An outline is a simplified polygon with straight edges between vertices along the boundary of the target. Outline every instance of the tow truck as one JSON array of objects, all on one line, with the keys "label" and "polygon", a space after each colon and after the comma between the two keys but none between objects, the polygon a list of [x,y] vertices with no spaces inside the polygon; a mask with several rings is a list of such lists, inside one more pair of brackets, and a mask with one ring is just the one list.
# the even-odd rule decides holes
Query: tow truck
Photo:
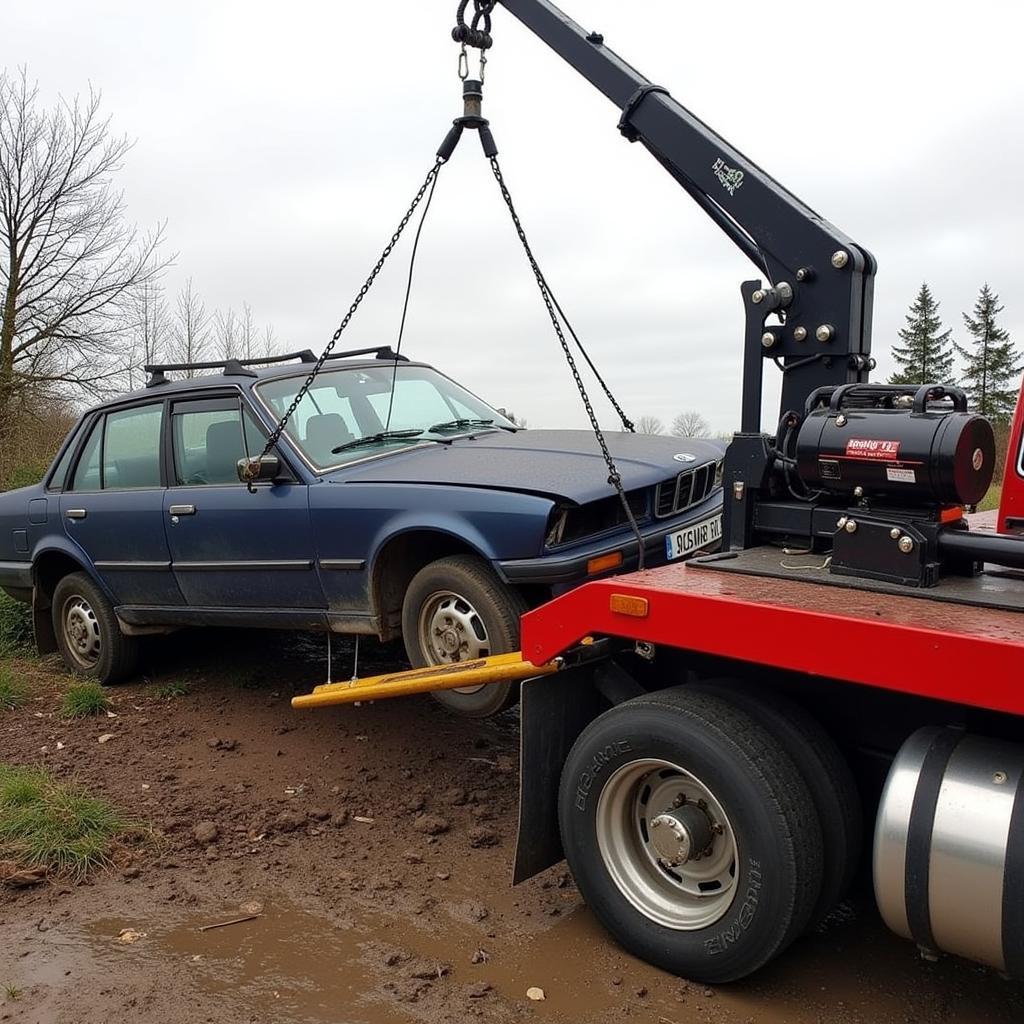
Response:
[{"label": "tow truck", "polygon": [[[621,134],[646,149],[754,264],[762,277],[742,283],[742,422],[725,455],[723,547],[715,554],[588,582],[523,615],[519,654],[321,686],[292,702],[301,709],[522,678],[520,818],[513,880],[519,882],[565,859],[593,913],[627,950],[665,969],[707,983],[731,982],[758,970],[822,920],[845,894],[861,862],[870,857],[876,901],[884,921],[928,957],[958,953],[1018,979],[1024,976],[1024,398],[1016,409],[995,530],[968,515],[987,492],[996,467],[993,426],[969,410],[963,390],[940,382],[908,387],[870,383],[874,256],[820,216],[673,98],[547,0],[499,0],[502,6],[617,106]],[[491,162],[497,149],[481,111],[482,77],[468,78],[467,47],[488,53],[495,0],[462,0],[453,36],[461,48],[466,112],[451,131],[477,130]],[[782,372],[781,408],[775,433],[761,431],[764,368]],[[239,468],[258,477],[258,459]],[[543,277],[526,245],[543,294]]]}]

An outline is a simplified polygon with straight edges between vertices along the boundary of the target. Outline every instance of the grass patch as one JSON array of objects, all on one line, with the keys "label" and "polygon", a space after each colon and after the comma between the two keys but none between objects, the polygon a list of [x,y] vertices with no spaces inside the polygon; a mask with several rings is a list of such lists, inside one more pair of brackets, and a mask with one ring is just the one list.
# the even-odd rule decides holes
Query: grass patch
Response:
[{"label": "grass patch", "polygon": [[154,692],[156,697],[167,700],[179,698],[187,696],[191,693],[191,688],[189,684],[181,681],[176,681],[163,684],[155,687]]},{"label": "grass patch", "polygon": [[44,770],[0,763],[0,860],[12,861],[23,867],[44,867],[54,874],[82,878],[92,870],[113,864],[117,852],[130,842],[140,840],[147,831],[124,818],[114,807],[105,801],[88,795],[74,786],[57,782]]},{"label": "grass patch", "polygon": [[28,605],[15,600],[0,590],[0,656],[4,657],[33,651],[34,642],[31,609]]},{"label": "grass patch", "polygon": [[110,708],[110,703],[102,686],[95,682],[88,681],[72,684],[65,693],[60,712],[67,718],[81,718],[105,713]]},{"label": "grass patch", "polygon": [[3,986],[4,995],[6,1000],[13,1001],[19,1000],[22,994],[22,990],[13,984],[8,983]]},{"label": "grass patch", "polygon": [[993,484],[986,495],[978,506],[978,511],[988,511],[997,509],[999,505],[1001,496],[1001,484]]},{"label": "grass patch", "polygon": [[21,676],[16,676],[8,665],[0,665],[0,711],[14,710],[22,706],[27,702],[29,694],[29,688],[26,681]]}]

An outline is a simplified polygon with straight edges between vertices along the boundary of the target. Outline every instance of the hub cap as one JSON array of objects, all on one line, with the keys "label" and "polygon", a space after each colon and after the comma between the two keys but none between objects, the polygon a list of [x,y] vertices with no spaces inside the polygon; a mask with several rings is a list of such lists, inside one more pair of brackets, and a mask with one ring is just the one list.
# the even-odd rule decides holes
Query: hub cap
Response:
[{"label": "hub cap", "polygon": [[68,597],[62,611],[63,630],[66,645],[74,660],[84,669],[92,669],[99,659],[101,648],[101,637],[99,624],[95,613],[88,602],[79,595]]},{"label": "hub cap", "polygon": [[711,925],[726,913],[737,891],[737,852],[733,830],[717,798],[700,780],[675,764],[658,759],[643,759],[626,764],[614,772],[603,789],[597,806],[596,829],[599,849],[608,872],[622,894],[640,913],[659,924],[678,930],[697,930]]},{"label": "hub cap", "polygon": [[[430,595],[421,608],[419,619],[419,646],[429,664],[442,665],[477,660],[491,654],[488,634],[481,616],[466,598],[453,592],[441,591]],[[454,693],[471,694],[482,688],[478,686],[455,688]]]}]

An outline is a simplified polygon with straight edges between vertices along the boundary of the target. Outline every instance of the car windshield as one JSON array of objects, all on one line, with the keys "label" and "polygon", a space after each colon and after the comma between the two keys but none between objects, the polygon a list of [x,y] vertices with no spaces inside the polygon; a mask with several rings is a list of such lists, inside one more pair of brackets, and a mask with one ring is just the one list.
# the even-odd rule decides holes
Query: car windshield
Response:
[{"label": "car windshield", "polygon": [[[505,416],[435,370],[420,366],[399,365],[394,376],[394,393],[391,397],[394,364],[388,362],[378,366],[329,369],[320,373],[292,415],[285,433],[317,469],[325,469],[387,451],[395,451],[428,441],[446,441],[461,435],[504,429],[514,429],[514,424]],[[278,418],[288,409],[306,377],[296,376],[269,380],[256,387],[261,398]]]}]

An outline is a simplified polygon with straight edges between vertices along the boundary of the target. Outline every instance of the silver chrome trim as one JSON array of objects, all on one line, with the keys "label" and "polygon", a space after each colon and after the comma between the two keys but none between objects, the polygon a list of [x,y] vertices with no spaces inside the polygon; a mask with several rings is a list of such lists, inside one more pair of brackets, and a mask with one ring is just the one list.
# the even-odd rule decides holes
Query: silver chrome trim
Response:
[{"label": "silver chrome trim", "polygon": [[168,514],[172,516],[186,516],[193,515],[197,512],[195,504],[171,504],[168,509]]},{"label": "silver chrome trim", "polygon": [[65,511],[65,517],[69,519],[79,520],[87,518],[87,509],[69,509]]}]

